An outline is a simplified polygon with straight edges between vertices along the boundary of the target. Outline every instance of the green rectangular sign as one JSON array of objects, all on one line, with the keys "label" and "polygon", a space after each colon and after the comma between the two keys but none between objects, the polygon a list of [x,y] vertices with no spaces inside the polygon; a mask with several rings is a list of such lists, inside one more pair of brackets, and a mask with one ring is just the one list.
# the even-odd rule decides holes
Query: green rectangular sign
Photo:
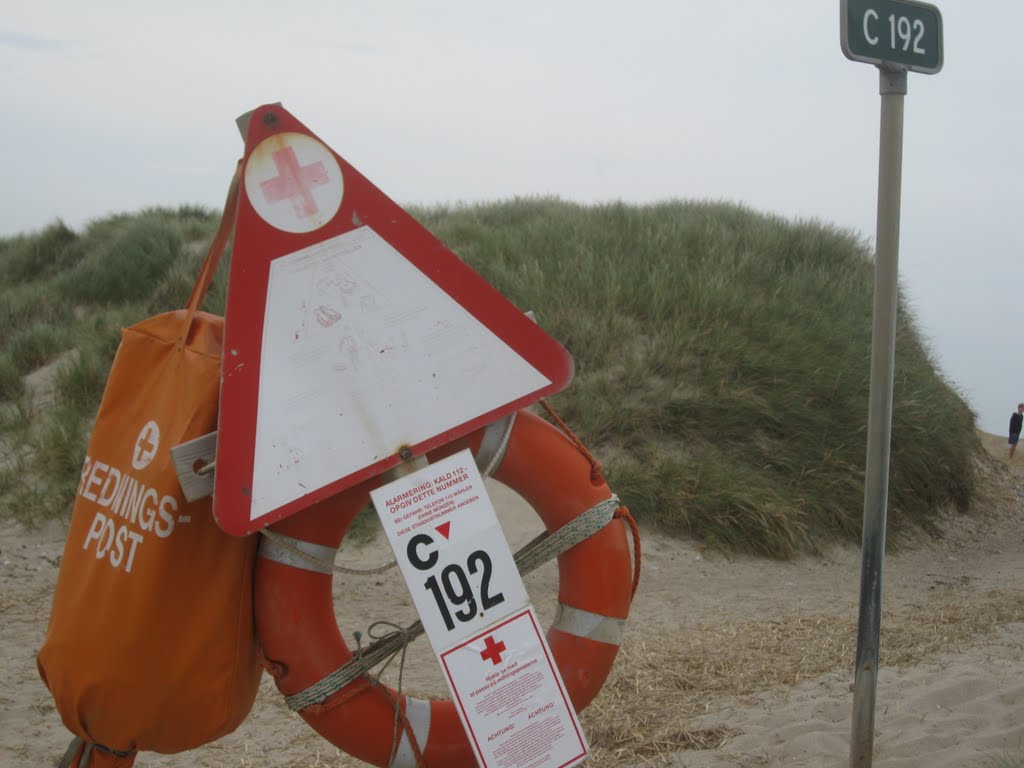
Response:
[{"label": "green rectangular sign", "polygon": [[930,74],[939,72],[943,63],[942,40],[942,19],[938,8],[930,4],[908,0],[840,0],[841,12],[841,45],[844,54],[851,60],[881,65],[894,65],[910,71]]}]

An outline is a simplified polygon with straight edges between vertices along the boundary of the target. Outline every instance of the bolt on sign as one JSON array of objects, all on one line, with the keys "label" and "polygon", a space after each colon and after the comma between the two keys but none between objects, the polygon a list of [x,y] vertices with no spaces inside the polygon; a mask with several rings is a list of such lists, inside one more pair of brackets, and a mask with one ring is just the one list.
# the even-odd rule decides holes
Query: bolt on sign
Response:
[{"label": "bolt on sign", "polygon": [[250,112],[227,299],[213,512],[222,529],[237,536],[257,530],[345,489],[563,389],[571,379],[574,365],[565,349],[280,105],[266,105]]},{"label": "bolt on sign", "polygon": [[526,764],[538,768],[568,768],[585,760],[589,747],[518,571],[471,452],[467,449],[402,477],[371,492],[373,502],[406,581],[423,626],[437,657],[480,768],[517,768]]}]

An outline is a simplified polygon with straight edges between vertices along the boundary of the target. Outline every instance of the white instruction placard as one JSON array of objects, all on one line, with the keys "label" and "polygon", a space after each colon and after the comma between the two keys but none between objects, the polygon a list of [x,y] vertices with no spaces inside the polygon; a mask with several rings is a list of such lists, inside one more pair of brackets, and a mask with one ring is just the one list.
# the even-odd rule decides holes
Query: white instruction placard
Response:
[{"label": "white instruction placard", "polygon": [[462,721],[481,766],[488,768],[567,768],[583,761],[588,753],[587,741],[553,660],[533,608],[529,607],[440,654],[439,658]]},{"label": "white instruction placard", "polygon": [[280,257],[270,262],[261,352],[250,515],[252,520],[385,458],[400,444],[417,445],[552,383],[371,228],[361,227]]},{"label": "white instruction placard", "polygon": [[499,619],[527,607],[529,599],[470,450],[466,450],[409,474],[370,493],[409,590],[435,654]]},{"label": "white instruction placard", "polygon": [[481,768],[568,768],[581,762],[588,753],[586,740],[535,614],[471,452],[467,449],[374,490],[370,494],[442,670]]}]

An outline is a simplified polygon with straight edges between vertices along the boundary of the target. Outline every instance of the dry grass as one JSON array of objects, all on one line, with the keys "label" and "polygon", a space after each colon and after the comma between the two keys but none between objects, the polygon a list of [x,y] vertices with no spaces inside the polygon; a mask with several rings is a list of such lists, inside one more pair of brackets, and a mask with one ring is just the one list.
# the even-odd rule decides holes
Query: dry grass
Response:
[{"label": "dry grass", "polygon": [[[604,691],[582,716],[594,754],[594,763],[605,768],[643,764],[664,765],[671,753],[686,749],[716,749],[738,734],[727,729],[690,727],[698,717],[717,711],[734,698],[792,686],[805,679],[844,669],[852,673],[856,640],[856,616],[841,620],[832,615],[804,616],[793,615],[764,620],[698,625],[684,637],[635,637],[624,645]],[[880,661],[887,666],[900,667],[915,664],[935,654],[957,652],[989,635],[998,625],[1024,620],[1024,596],[1005,590],[995,590],[962,600],[963,594],[946,592],[919,605],[883,614]]]},{"label": "dry grass", "polygon": [[[834,613],[794,614],[748,621],[699,622],[678,638],[630,634],[600,695],[581,716],[594,752],[594,764],[608,767],[668,764],[668,755],[684,749],[719,749],[738,733],[725,728],[697,727],[698,719],[756,693],[789,688],[806,679],[837,671],[848,674],[852,683],[856,648],[857,616]],[[957,653],[984,640],[1003,624],[1024,621],[1024,594],[1000,589],[977,593],[954,583],[915,604],[883,612],[879,662],[888,667],[907,667],[942,653]],[[1024,460],[1011,467],[1001,460],[1005,438],[978,432],[989,456],[978,456],[980,481],[976,510],[969,518],[952,514],[941,526],[955,538],[971,537],[962,527],[1017,515],[1017,497],[1024,498]]]}]

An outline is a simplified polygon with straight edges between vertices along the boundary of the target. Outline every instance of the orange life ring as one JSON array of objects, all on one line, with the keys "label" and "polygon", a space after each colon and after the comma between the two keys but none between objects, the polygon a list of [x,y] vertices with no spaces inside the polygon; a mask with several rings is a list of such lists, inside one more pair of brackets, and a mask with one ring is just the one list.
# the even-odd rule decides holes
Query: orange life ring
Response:
[{"label": "orange life ring", "polygon": [[[602,687],[616,657],[635,588],[634,558],[624,524],[614,519],[598,531],[558,557],[559,612],[546,636],[576,711],[586,707]],[[401,695],[363,675],[321,701],[299,709],[301,716],[327,740],[357,758],[375,765],[395,768],[476,766],[473,753],[451,700],[424,701]],[[257,562],[255,577],[255,614],[258,637],[279,691],[290,697],[308,689],[353,658],[338,627],[333,610],[331,570],[282,556],[279,548],[263,546]],[[534,508],[549,532],[557,530],[596,505],[614,498],[604,479],[572,441],[545,420],[523,410],[516,417],[493,477],[517,492]],[[368,493],[376,481],[362,484],[273,526],[273,532],[286,536],[308,554],[332,560],[353,518],[369,501]],[[475,451],[483,438],[483,429],[430,455],[433,460],[471,446]],[[401,713],[402,732],[399,746],[394,745],[396,699]]]}]

